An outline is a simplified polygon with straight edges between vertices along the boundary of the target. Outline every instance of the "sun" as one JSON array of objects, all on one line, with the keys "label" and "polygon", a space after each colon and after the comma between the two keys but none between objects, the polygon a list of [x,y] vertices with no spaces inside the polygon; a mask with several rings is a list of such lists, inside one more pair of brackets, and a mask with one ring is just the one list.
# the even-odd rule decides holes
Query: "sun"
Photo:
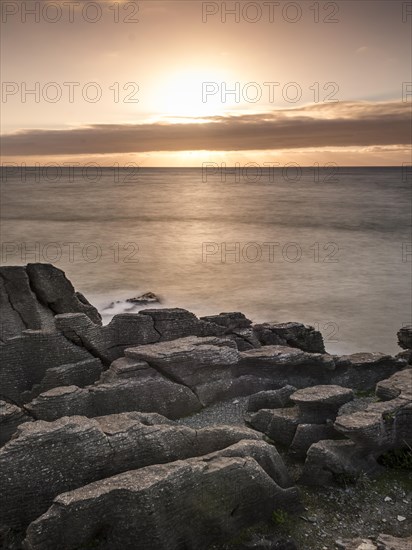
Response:
[{"label": "sun", "polygon": [[162,117],[173,118],[205,118],[215,116],[222,116],[237,105],[234,97],[221,97],[222,84],[232,80],[227,71],[220,71],[216,69],[198,69],[182,70],[165,75],[159,83],[155,94],[156,98],[156,109]]}]

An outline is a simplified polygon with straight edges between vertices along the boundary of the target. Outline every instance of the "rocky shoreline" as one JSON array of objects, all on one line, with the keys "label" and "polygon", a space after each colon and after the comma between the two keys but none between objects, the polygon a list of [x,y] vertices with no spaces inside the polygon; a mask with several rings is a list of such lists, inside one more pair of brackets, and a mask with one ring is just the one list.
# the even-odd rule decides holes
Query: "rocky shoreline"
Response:
[{"label": "rocky shoreline", "polygon": [[[67,279],[62,271],[49,264],[30,264],[24,267],[0,267],[0,465],[0,537],[3,550],[73,550],[81,548],[151,550],[226,548],[258,548],[314,550],[411,550],[412,488],[405,475],[412,462],[412,325],[398,331],[400,354],[362,353],[341,356],[326,354],[321,333],[299,322],[254,324],[241,313],[227,313],[199,318],[184,309],[151,309],[117,315],[104,327],[99,312]],[[329,513],[342,519],[337,527]]]}]

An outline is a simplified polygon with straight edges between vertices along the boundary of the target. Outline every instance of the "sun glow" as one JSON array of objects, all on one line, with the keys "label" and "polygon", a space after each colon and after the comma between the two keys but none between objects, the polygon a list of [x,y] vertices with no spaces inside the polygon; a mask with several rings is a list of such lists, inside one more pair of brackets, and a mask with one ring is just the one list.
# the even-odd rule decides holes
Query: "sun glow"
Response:
[{"label": "sun glow", "polygon": [[[187,117],[199,118],[217,116],[221,116],[238,107],[234,96],[222,99],[220,92],[210,93],[215,89],[220,89],[222,82],[234,81],[228,72],[214,69],[199,68],[191,70],[184,70],[166,75],[158,86],[155,95],[155,101],[158,112],[164,117],[177,119]],[[208,122],[202,120],[192,122]],[[186,119],[180,122],[188,122]]]}]

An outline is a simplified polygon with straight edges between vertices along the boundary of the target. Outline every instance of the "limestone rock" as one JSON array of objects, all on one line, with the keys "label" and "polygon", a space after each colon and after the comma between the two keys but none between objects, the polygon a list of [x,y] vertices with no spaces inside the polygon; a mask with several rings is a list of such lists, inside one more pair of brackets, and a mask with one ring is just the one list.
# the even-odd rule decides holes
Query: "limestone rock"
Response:
[{"label": "limestone rock", "polygon": [[401,328],[397,333],[399,346],[404,349],[412,349],[412,325],[408,325]]},{"label": "limestone rock", "polygon": [[299,411],[297,407],[291,407],[293,408],[276,409],[272,410],[268,409],[261,409],[256,413],[251,415],[249,422],[251,426],[267,435],[272,440],[286,446],[290,446],[295,435],[297,427],[299,424]]},{"label": "limestone rock", "polygon": [[400,538],[385,534],[380,534],[377,539],[377,550],[410,550],[412,547],[412,535],[406,538]]},{"label": "limestone rock", "polygon": [[230,377],[225,378],[223,376],[215,380],[208,381],[195,387],[195,392],[201,403],[205,406],[223,400],[235,397],[247,396],[261,390],[271,389],[278,386],[269,379],[256,376],[242,376],[234,378]]},{"label": "limestone rock", "polygon": [[35,263],[27,265],[26,269],[30,282],[31,287],[37,296],[39,301],[45,305],[55,314],[71,312],[78,312],[85,313],[95,324],[101,324],[101,317],[96,308],[90,304],[82,294],[76,293],[72,284],[66,277],[63,271],[50,264]]},{"label": "limestone rock", "polygon": [[344,404],[353,399],[353,390],[334,385],[318,385],[298,390],[290,396],[291,401],[298,405],[300,413],[300,421],[307,423],[321,424],[328,419],[334,420],[340,407]]},{"label": "limestone rock", "polygon": [[377,394],[389,400],[369,403],[367,407],[362,410],[348,414],[342,414],[337,417],[334,423],[335,430],[347,437],[346,441],[322,441],[312,445],[308,451],[304,468],[303,479],[310,483],[328,484],[334,477],[342,475],[351,477],[355,479],[361,473],[372,475],[382,469],[377,460],[379,456],[390,450],[412,445],[412,404],[410,384],[410,369],[405,369],[378,384]]},{"label": "limestone rock", "polygon": [[132,379],[152,377],[160,377],[162,376],[145,361],[134,360],[126,357],[122,357],[112,362],[109,368],[103,372],[99,380],[99,383],[110,383],[116,381],[127,379]]},{"label": "limestone rock", "polygon": [[26,408],[35,419],[51,421],[66,416],[71,416],[80,415],[88,417],[95,416],[89,390],[88,388],[80,388],[74,385],[70,385],[51,389],[39,395],[25,406]]},{"label": "limestone rock", "polygon": [[255,412],[261,409],[269,409],[282,408],[287,405],[291,404],[290,397],[297,390],[294,386],[287,385],[282,388],[275,390],[262,391],[250,396],[248,403],[248,412]]},{"label": "limestone rock", "polygon": [[46,372],[43,378],[39,384],[34,385],[30,392],[24,392],[23,396],[25,401],[32,399],[41,393],[58,387],[74,385],[80,387],[84,387],[97,381],[102,373],[103,366],[99,359],[92,358],[74,363],[61,365],[56,367],[49,368]]},{"label": "limestone rock", "polygon": [[326,439],[332,439],[340,437],[333,424],[339,408],[344,403],[353,398],[353,393],[351,389],[331,385],[327,386],[315,386],[292,392],[286,387],[287,391],[283,388],[285,396],[297,405],[288,408],[262,409],[246,418],[255,429],[263,432],[274,441],[289,447],[291,452],[300,456],[304,456],[313,443]]},{"label": "limestone rock", "polygon": [[[15,437],[0,450],[0,484],[2,488],[2,498],[0,504],[0,517],[3,524],[14,527],[24,526],[47,510],[55,496],[61,493],[118,473],[159,463],[165,463],[209,453],[248,439],[257,440],[259,435],[247,428],[223,427],[195,430],[175,423],[157,414],[126,413],[90,419],[77,416],[61,418],[53,422],[36,421],[20,426]],[[268,468],[276,468],[277,479],[281,486],[289,486],[291,481],[279,456],[274,452],[270,465],[265,463]],[[232,456],[229,450],[227,456]]]},{"label": "limestone rock", "polygon": [[205,316],[200,318],[200,319],[209,323],[213,323],[223,327],[229,332],[235,329],[247,329],[252,325],[252,321],[246,318],[244,314],[239,312],[232,312],[230,313],[221,313],[218,315]]},{"label": "limestone rock", "polygon": [[250,349],[258,348],[262,347],[253,329],[249,328],[235,328],[227,336],[235,341],[237,347],[239,351],[246,351]]},{"label": "limestone rock", "polygon": [[308,353],[298,349],[286,346],[270,345],[257,349],[254,349],[240,353],[240,358],[238,366],[236,370],[239,375],[246,375],[264,376],[277,382],[278,387],[282,387],[289,384],[298,387],[306,387],[322,381],[329,381],[331,375],[330,371],[334,370],[335,366],[333,358],[326,354]]},{"label": "limestone rock", "polygon": [[4,344],[0,346],[0,382],[1,392],[4,397],[20,404],[24,401],[22,397],[25,392],[30,392],[33,386],[41,383],[48,369],[92,359],[94,358],[86,349],[75,344],[66,339],[63,335],[57,332],[26,330],[21,335],[10,339]]},{"label": "limestone rock", "polygon": [[315,330],[314,327],[295,322],[287,323],[266,323],[254,325],[253,328],[260,342],[264,345],[285,345],[298,348],[304,351],[316,353],[325,353],[323,338],[320,332]]},{"label": "limestone rock", "polygon": [[47,420],[55,420],[62,416],[82,415],[90,417],[134,411],[147,412],[156,412],[173,419],[184,417],[200,410],[202,406],[196,395],[186,386],[172,382],[154,371],[152,376],[149,371],[137,378],[120,378],[113,381],[100,383],[82,388],[75,386],[65,386],[44,392],[25,406],[36,419]]},{"label": "limestone rock", "polygon": [[194,314],[184,309],[178,308],[171,308],[169,309],[148,309],[140,311],[140,314],[149,316],[153,321],[155,330],[161,335],[161,341],[171,340],[181,338],[188,336],[197,336],[201,337],[208,336],[218,336],[224,334],[225,329],[219,325],[198,319]]},{"label": "limestone rock", "polygon": [[323,440],[327,440],[337,438],[338,434],[332,425],[320,424],[309,424],[299,423],[296,428],[295,434],[290,446],[290,451],[294,453],[295,455],[304,457],[311,446],[313,444]]},{"label": "limestone rock", "polygon": [[412,368],[407,368],[392,375],[389,379],[378,382],[376,389],[376,396],[383,401],[387,401],[402,396],[403,398],[412,400]]},{"label": "limestone rock", "polygon": [[399,397],[390,401],[374,403],[370,404],[365,411],[357,412],[352,414],[339,416],[335,422],[335,428],[356,443],[358,447],[365,449],[375,453],[402,447],[412,444],[412,401]]},{"label": "limestone rock", "polygon": [[139,296],[131,298],[126,299],[126,302],[134,304],[139,304],[156,303],[160,303],[160,298],[154,294],[155,293],[149,291]]},{"label": "limestone rock", "polygon": [[400,357],[393,357],[389,355],[381,353],[357,353],[349,355],[344,355],[339,357],[335,356],[336,371],[330,383],[363,391],[375,388],[376,383],[389,377],[406,366],[407,361]]},{"label": "limestone rock", "polygon": [[341,541],[339,548],[343,550],[410,550],[412,547],[412,536],[405,538],[398,538],[390,535],[380,534],[375,543],[370,539],[362,539],[358,538],[350,540]]},{"label": "limestone rock", "polygon": [[126,357],[145,361],[165,375],[177,382],[194,388],[196,386],[213,380],[231,377],[231,366],[237,364],[239,355],[236,345],[232,340],[214,337],[201,338],[194,336],[133,348],[129,348],[125,351]]},{"label": "limestone rock", "polygon": [[101,384],[89,387],[93,416],[97,416],[131,411],[156,412],[172,419],[184,417],[199,411],[203,407],[196,395],[187,387],[169,380],[162,377],[157,378],[142,378],[135,380],[121,380],[117,382],[106,384]]},{"label": "limestone rock", "polygon": [[132,346],[142,345],[155,342],[159,340],[160,336],[154,328],[152,319],[148,316],[130,313],[123,313],[125,314],[116,315],[107,326],[101,327],[93,323],[83,314],[65,314],[56,316],[56,326],[67,338],[78,346],[82,346],[89,350],[91,354],[101,359],[105,365],[110,365],[111,362],[123,356],[126,348]]},{"label": "limestone rock", "polygon": [[237,445],[235,456],[226,456],[227,449],[207,456],[134,470],[102,480],[58,496],[49,510],[29,526],[25,543],[26,550],[70,550],[86,544],[93,544],[101,550],[134,550],[138,540],[140,550],[173,550],[179,547],[205,549],[213,543],[222,542],[236,535],[238,531],[258,522],[269,520],[274,509],[297,510],[300,506],[296,490],[291,487],[282,489],[260,463],[273,455],[273,447],[262,442],[256,442],[252,451],[249,443],[243,451],[241,443]]},{"label": "limestone rock", "polygon": [[7,442],[13,435],[20,424],[33,421],[33,418],[28,415],[24,410],[17,406],[4,401],[0,401],[0,446]]},{"label": "limestone rock", "polygon": [[347,481],[351,479],[354,483],[362,472],[368,475],[374,475],[382,469],[373,458],[368,454],[363,452],[351,440],[322,440],[311,445],[307,453],[303,471],[300,482],[309,485],[328,485],[341,479]]},{"label": "limestone rock", "polygon": [[39,330],[43,328],[53,329],[53,320],[53,313],[44,305],[39,301],[30,286],[30,281],[25,267],[15,266],[5,266],[0,268],[0,341],[4,342],[15,336],[21,335],[22,331],[29,329]]}]

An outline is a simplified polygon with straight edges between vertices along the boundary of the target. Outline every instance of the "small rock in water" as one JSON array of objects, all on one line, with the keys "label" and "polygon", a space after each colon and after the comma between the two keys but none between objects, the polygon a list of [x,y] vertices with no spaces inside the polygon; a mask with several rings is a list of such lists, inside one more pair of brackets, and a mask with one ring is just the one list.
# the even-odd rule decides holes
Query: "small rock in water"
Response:
[{"label": "small rock in water", "polygon": [[160,299],[153,293],[151,292],[147,292],[140,296],[126,299],[126,302],[136,304],[158,303],[160,303]]},{"label": "small rock in water", "polygon": [[398,514],[397,519],[399,522],[402,522],[406,520],[406,517],[399,515]]},{"label": "small rock in water", "polygon": [[388,502],[392,501],[392,498],[388,496],[384,498],[385,503],[386,502]]}]

